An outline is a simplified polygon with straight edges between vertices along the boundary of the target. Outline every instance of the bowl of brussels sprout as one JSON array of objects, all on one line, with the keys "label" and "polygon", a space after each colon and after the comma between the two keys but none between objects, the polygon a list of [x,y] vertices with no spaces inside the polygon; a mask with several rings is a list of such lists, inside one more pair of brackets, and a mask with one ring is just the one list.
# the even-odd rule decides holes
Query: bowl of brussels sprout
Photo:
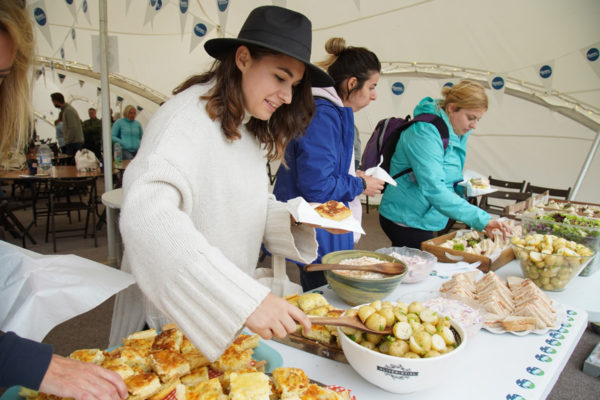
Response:
[{"label": "bowl of brussels sprout", "polygon": [[387,391],[395,393],[413,393],[439,384],[466,346],[467,336],[461,325],[431,309],[423,307],[422,303],[415,301],[409,304],[402,302],[375,301],[371,303],[355,307],[346,311],[346,315],[357,315],[367,326],[392,327],[392,334],[382,335],[362,332],[352,328],[338,327],[338,337],[345,356],[353,369],[367,381]]},{"label": "bowl of brussels sprout", "polygon": [[529,278],[543,290],[552,291],[562,291],[571,280],[580,273],[593,258],[594,254],[592,250],[584,245],[558,236],[547,234],[529,234],[521,237],[513,237],[511,241],[515,256],[520,262],[522,271],[525,277]]}]

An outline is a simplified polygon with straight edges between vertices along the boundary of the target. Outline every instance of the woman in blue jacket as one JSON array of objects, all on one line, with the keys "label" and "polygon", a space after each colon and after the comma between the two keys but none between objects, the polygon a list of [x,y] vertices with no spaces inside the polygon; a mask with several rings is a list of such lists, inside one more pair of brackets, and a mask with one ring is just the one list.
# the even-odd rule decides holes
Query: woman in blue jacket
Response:
[{"label": "woman in blue jacket", "polygon": [[[383,181],[369,176],[365,176],[363,171],[355,171],[353,154],[354,134],[354,119],[353,114],[376,99],[376,86],[379,79],[381,66],[375,54],[365,48],[347,47],[343,38],[330,38],[324,47],[331,56],[320,65],[325,68],[334,81],[334,87],[312,89],[315,99],[316,111],[304,136],[289,143],[286,149],[285,160],[286,165],[280,167],[274,189],[274,194],[278,200],[285,201],[300,196],[309,202],[322,203],[331,200],[339,201],[350,207],[354,218],[361,220],[361,206],[358,196],[362,193],[373,195],[380,193],[383,188]],[[319,257],[314,262],[318,263],[323,255],[333,251],[353,249],[355,240],[353,233],[333,234],[321,229],[317,229],[318,251]],[[305,272],[300,268],[301,283],[305,291],[326,284],[323,272]]]},{"label": "woman in blue jacket", "polygon": [[455,184],[463,180],[462,174],[466,155],[467,140],[469,135],[488,108],[488,100],[484,88],[475,82],[463,81],[452,87],[443,87],[441,100],[435,100],[429,97],[423,99],[414,109],[414,116],[426,113],[434,114],[442,118],[448,127],[449,143],[445,151],[440,135],[434,125],[424,122],[417,122],[403,132],[399,140],[390,164],[390,176],[409,169],[413,171],[397,178],[397,186],[387,185],[379,207],[381,227],[392,242],[392,246],[404,246],[419,248],[421,242],[433,238],[434,233],[443,229],[450,218],[461,221],[478,230],[485,230],[491,235],[492,230],[499,228],[503,232],[509,232],[508,225],[493,219],[483,210],[471,204],[462,197],[461,188]]},{"label": "woman in blue jacket", "polygon": [[138,151],[143,133],[141,124],[137,121],[135,119],[137,112],[135,106],[129,105],[125,107],[123,114],[125,116],[115,122],[112,127],[112,139],[113,143],[120,143],[122,150],[122,159],[125,160],[133,159]]}]

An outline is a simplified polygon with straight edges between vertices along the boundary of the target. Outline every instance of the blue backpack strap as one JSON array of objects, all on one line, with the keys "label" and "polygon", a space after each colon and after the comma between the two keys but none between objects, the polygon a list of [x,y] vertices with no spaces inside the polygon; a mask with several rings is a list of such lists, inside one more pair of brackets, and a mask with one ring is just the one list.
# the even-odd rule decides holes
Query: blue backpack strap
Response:
[{"label": "blue backpack strap", "polygon": [[[432,124],[435,126],[439,134],[443,144],[444,152],[445,152],[448,146],[449,142],[449,133],[448,128],[444,120],[440,117],[434,114],[429,114],[421,114],[417,116],[413,119],[403,129],[403,130],[407,128],[411,125],[416,122],[424,122]],[[411,167],[396,174],[392,177],[394,180],[404,175],[413,171]],[[391,156],[390,161],[391,163]]]}]

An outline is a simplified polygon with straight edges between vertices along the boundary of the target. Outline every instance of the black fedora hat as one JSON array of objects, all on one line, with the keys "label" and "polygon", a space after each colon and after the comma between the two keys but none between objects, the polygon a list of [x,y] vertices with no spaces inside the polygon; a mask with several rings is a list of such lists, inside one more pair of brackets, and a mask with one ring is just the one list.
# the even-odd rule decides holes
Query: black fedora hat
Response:
[{"label": "black fedora hat", "polygon": [[219,59],[229,50],[240,45],[247,44],[261,46],[295,58],[304,63],[308,68],[312,87],[319,87],[333,86],[333,80],[325,71],[310,63],[311,45],[312,40],[311,23],[309,19],[300,13],[284,8],[276,6],[263,6],[254,9],[247,18],[239,33],[237,38],[217,38],[207,41],[204,46],[209,55]]}]

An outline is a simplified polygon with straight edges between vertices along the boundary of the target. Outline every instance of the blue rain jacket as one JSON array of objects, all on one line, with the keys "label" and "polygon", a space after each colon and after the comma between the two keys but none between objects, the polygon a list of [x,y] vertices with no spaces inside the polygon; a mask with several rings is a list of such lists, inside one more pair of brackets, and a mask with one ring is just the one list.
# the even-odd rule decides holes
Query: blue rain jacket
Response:
[{"label": "blue rain jacket", "polygon": [[478,230],[483,230],[490,220],[490,216],[483,210],[469,203],[458,195],[459,191],[455,189],[455,184],[463,180],[462,174],[466,155],[467,140],[470,132],[462,136],[456,135],[446,113],[442,109],[437,107],[437,101],[427,96],[416,106],[414,112],[415,116],[425,113],[432,113],[442,117],[448,126],[449,136],[449,144],[445,152],[441,138],[434,125],[418,121],[402,133],[391,161],[390,172],[392,176],[409,168],[414,171],[396,179],[398,186],[387,185],[378,211],[389,220],[426,231],[439,231],[445,227],[449,218],[461,221]]},{"label": "blue rain jacket", "polygon": [[[342,202],[346,205],[363,191],[363,186],[360,178],[349,175],[354,141],[354,118],[352,109],[348,107],[340,107],[323,98],[315,98],[316,108],[315,114],[304,136],[290,142],[286,148],[285,158],[288,168],[282,165],[279,169],[273,192],[278,201],[285,201],[300,196],[308,202],[316,202],[321,203],[331,200]],[[319,258],[313,262],[319,263],[323,255],[333,251],[354,249],[353,234],[333,234],[321,229],[317,229],[318,252]]]}]

